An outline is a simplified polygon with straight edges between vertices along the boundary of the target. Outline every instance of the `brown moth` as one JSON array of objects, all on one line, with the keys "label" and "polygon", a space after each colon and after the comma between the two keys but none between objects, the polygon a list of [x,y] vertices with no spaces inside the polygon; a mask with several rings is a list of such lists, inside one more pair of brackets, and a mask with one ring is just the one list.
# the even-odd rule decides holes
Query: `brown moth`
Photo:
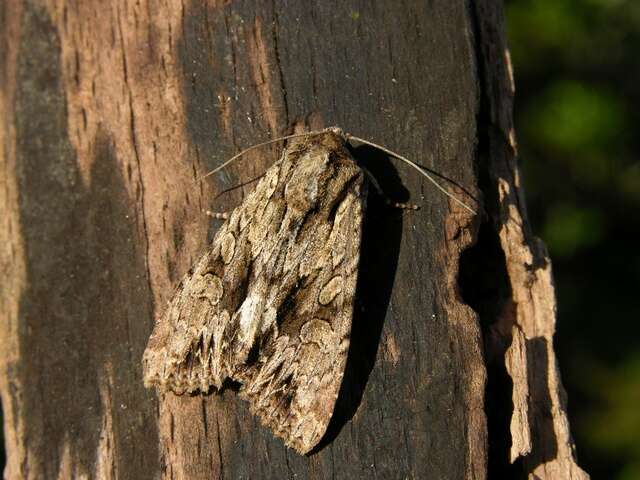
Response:
[{"label": "brown moth", "polygon": [[472,209],[449,193],[416,164],[378,145],[344,133],[333,126],[322,131],[282,137],[295,139],[218,231],[210,247],[184,277],[163,316],[158,319],[143,356],[144,385],[179,394],[220,390],[227,379],[241,383],[240,396],[249,402],[251,411],[290,447],[303,454],[313,450],[325,433],[332,415],[345,370],[351,329],[367,186],[362,169],[358,166],[347,148],[347,138],[371,145],[411,165],[449,197],[475,214]]},{"label": "brown moth", "polygon": [[345,135],[336,127],[296,140],[287,147],[279,160],[269,168],[256,187],[232,213],[218,231],[210,247],[184,277],[164,315],[158,319],[143,356],[144,384],[179,394],[220,390],[226,378],[241,383],[240,396],[249,402],[251,411],[290,447],[303,454],[313,449],[326,432],[342,381],[349,347],[366,191],[363,172],[347,149]]}]

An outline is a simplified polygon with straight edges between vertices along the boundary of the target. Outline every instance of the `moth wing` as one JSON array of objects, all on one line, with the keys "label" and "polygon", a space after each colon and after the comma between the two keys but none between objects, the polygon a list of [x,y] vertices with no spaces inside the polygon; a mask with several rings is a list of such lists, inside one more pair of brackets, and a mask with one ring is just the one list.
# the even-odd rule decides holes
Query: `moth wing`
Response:
[{"label": "moth wing", "polygon": [[280,160],[269,169],[254,190],[232,214],[217,233],[211,247],[184,279],[162,320],[158,322],[144,355],[145,384],[170,389],[177,393],[209,390],[210,385],[219,388],[227,377],[242,383],[241,396],[249,401],[251,410],[287,444],[301,453],[309,452],[323,436],[331,418],[346,364],[356,284],[365,194],[363,175],[346,148],[342,137],[332,132],[289,145]]},{"label": "moth wing", "polygon": [[229,338],[222,338],[233,315],[242,305],[253,272],[252,266],[258,253],[248,237],[252,236],[250,225],[254,220],[265,228],[269,228],[265,211],[278,185],[278,176],[281,162],[277,162],[266,173],[255,188],[231,214],[216,233],[210,247],[182,279],[163,315],[158,317],[143,356],[143,375],[146,388],[154,386],[162,390],[170,390],[177,394],[201,392],[206,393],[213,387],[219,390],[229,375],[229,362],[224,361],[223,352],[227,351]]},{"label": "moth wing", "polygon": [[240,394],[249,401],[251,410],[289,446],[301,453],[308,453],[320,440],[328,427],[342,381],[347,357],[352,321],[366,192],[362,172],[345,149],[329,142],[336,140],[332,134],[310,145],[306,143],[303,152],[288,151],[280,170],[285,179],[285,187],[276,191],[277,199],[270,205],[278,205],[281,198],[283,208],[275,208],[277,214],[268,221],[279,226],[263,238],[264,250],[256,259],[255,271],[245,301],[230,324],[226,335],[236,340],[228,342],[236,356],[230,371],[233,379],[244,384]]}]

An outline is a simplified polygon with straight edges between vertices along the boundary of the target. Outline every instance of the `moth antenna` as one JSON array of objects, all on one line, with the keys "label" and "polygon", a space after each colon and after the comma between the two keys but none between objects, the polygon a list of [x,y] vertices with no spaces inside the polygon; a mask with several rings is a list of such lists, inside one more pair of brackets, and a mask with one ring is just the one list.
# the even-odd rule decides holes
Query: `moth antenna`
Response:
[{"label": "moth antenna", "polygon": [[380,150],[389,155],[406,163],[415,169],[432,183],[440,191],[473,214],[477,214],[477,212],[465,203],[460,200],[442,186],[428,173],[421,167],[414,162],[380,145],[370,141],[354,136],[350,134],[346,134],[347,138],[370,146]]},{"label": "moth antenna", "polygon": [[[448,197],[472,213],[477,214],[475,210],[447,190],[442,186],[427,172],[421,167],[414,162],[403,156],[383,146],[356,136],[345,133],[345,137],[370,146],[380,150],[395,158],[399,159],[412,167],[428,180],[439,190]],[[251,146],[239,152],[221,165],[210,171],[198,179],[199,182],[220,171],[239,158],[249,152],[262,147],[278,142],[290,139],[321,134],[334,129],[329,128],[317,131],[305,132],[283,136]]]},{"label": "moth antenna", "polygon": [[295,134],[288,135],[280,137],[261,143],[254,145],[243,150],[232,157],[221,165],[210,171],[198,179],[199,182],[225,168],[235,160],[249,152],[262,147],[278,142],[294,138],[317,135],[325,131],[314,131],[312,132],[307,132]]}]

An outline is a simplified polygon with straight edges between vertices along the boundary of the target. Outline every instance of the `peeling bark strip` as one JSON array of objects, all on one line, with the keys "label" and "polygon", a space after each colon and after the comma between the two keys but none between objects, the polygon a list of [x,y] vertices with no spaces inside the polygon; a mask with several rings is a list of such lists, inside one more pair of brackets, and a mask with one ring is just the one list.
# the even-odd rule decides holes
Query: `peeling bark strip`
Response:
[{"label": "peeling bark strip", "polygon": [[[546,479],[564,478],[585,479],[589,477],[577,464],[566,412],[566,394],[563,389],[553,347],[556,307],[550,261],[543,243],[532,235],[527,217],[519,170],[516,161],[517,151],[512,116],[514,88],[513,72],[503,30],[495,27],[503,23],[502,12],[489,0],[481,0],[475,4],[475,25],[477,36],[477,51],[482,89],[479,138],[480,186],[485,196],[488,215],[486,232],[493,237],[500,250],[501,279],[494,283],[502,285],[497,295],[483,301],[494,301],[499,307],[488,313],[486,306],[480,305],[488,367],[494,378],[489,377],[488,398],[511,394],[509,430],[498,430],[496,416],[489,413],[490,442],[506,447],[510,441],[510,450],[490,454],[489,474],[496,477],[506,473],[523,477]],[[499,382],[495,377],[503,368],[509,381]],[[487,255],[475,246],[476,252],[471,255]]]},{"label": "peeling bark strip", "polygon": [[[515,470],[535,478],[585,478],[575,461],[553,349],[554,303],[549,262],[529,232],[514,159],[511,96],[500,9],[494,2],[409,1],[405,2],[223,2],[209,1],[161,2],[16,0],[0,3],[0,159],[2,166],[0,197],[0,332],[0,385],[7,450],[6,478],[403,478],[480,479]],[[392,198],[403,201],[409,192],[423,192],[421,215],[404,216],[372,201],[365,217],[350,347],[342,384],[324,444],[311,456],[291,455],[231,392],[203,397],[155,395],[143,389],[140,360],[156,311],[162,310],[179,278],[206,247],[212,233],[203,209],[225,210],[240,203],[244,192],[237,190],[213,203],[217,193],[263,174],[274,155],[251,155],[214,184],[199,185],[195,179],[238,150],[304,123],[314,130],[332,124],[389,146],[465,186],[480,185],[469,194],[484,197],[489,218],[481,227],[412,173],[400,176],[381,154],[363,146],[351,153],[366,164]]]}]

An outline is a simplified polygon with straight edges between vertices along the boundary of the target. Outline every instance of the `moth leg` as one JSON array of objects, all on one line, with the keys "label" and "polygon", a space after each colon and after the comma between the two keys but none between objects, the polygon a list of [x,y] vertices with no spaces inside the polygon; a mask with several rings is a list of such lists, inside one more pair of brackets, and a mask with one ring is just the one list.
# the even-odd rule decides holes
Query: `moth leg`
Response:
[{"label": "moth leg", "polygon": [[209,210],[206,210],[205,213],[206,215],[215,219],[220,219],[224,220],[228,219],[230,213],[226,212],[213,212]]},{"label": "moth leg", "polygon": [[376,192],[385,202],[389,206],[395,208],[411,210],[417,210],[420,208],[418,205],[405,203],[395,202],[385,195],[382,189],[377,181],[373,175],[367,168],[361,167],[366,176]]}]

